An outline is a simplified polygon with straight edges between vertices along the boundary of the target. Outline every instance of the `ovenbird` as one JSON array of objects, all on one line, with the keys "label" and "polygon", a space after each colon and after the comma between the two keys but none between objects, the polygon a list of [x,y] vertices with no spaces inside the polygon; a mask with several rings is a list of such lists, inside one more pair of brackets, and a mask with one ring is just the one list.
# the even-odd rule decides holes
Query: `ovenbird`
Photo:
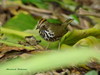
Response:
[{"label": "ovenbird", "polygon": [[51,23],[48,21],[46,20],[48,19],[42,19],[38,22],[37,27],[38,30],[39,28],[39,33],[41,37],[45,39],[47,41],[55,41],[59,40],[62,36],[68,32],[67,26],[74,20],[72,19],[68,19],[63,23]]}]

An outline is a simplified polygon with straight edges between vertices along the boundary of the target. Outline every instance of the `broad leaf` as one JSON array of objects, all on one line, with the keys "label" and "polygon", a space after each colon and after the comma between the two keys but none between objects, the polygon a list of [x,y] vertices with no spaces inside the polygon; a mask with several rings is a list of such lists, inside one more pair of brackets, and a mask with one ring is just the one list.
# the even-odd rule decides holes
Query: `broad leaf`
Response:
[{"label": "broad leaf", "polygon": [[5,25],[2,26],[5,28],[7,28],[16,30],[23,31],[29,29],[33,29],[35,26],[37,22],[32,16],[28,14],[21,13],[17,15],[7,21]]},{"label": "broad leaf", "polygon": [[98,72],[93,70],[88,72],[84,75],[98,75]]}]

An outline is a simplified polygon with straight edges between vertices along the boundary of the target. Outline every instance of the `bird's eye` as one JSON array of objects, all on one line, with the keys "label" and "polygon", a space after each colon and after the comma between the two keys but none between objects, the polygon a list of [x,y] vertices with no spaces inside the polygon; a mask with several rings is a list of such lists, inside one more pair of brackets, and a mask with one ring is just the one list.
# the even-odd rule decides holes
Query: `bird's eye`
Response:
[{"label": "bird's eye", "polygon": [[42,24],[41,27],[44,28],[46,27],[45,24]]}]

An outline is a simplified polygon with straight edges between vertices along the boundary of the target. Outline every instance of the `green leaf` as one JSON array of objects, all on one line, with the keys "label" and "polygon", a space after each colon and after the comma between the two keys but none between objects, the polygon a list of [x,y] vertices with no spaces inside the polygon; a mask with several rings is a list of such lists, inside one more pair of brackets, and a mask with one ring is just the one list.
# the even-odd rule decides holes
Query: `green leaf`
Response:
[{"label": "green leaf", "polygon": [[77,5],[77,3],[75,1],[71,0],[63,0],[63,2],[69,5]]},{"label": "green leaf", "polygon": [[62,7],[67,9],[68,11],[68,9],[72,11],[74,11],[77,5],[78,5],[75,1],[71,0],[63,0],[63,3],[61,3]]},{"label": "green leaf", "polygon": [[13,46],[17,47],[24,48],[28,50],[32,50],[36,48],[29,46],[25,46],[18,44],[9,42],[4,40],[0,40],[0,43],[2,43],[9,46]]},{"label": "green leaf", "polygon": [[90,16],[91,19],[98,24],[100,24],[100,18],[92,16]]},{"label": "green leaf", "polygon": [[84,75],[98,75],[98,72],[94,70],[88,72]]},{"label": "green leaf", "polygon": [[5,34],[5,38],[7,38],[6,41],[13,42],[14,43],[18,43],[19,41],[23,41],[25,36],[31,35],[33,34],[29,34],[22,32],[19,31],[24,31],[28,29],[33,29],[35,26],[37,22],[32,16],[28,14],[21,13],[15,16],[9,20],[7,22],[4,26],[3,24],[3,28],[0,29],[2,34],[3,32]]},{"label": "green leaf", "polygon": [[31,36],[35,34],[30,34],[28,33],[15,30],[4,28],[0,28],[0,33],[3,33],[4,34],[4,38],[6,38],[6,42],[7,41],[15,43],[18,43],[19,41],[23,41],[26,35],[27,36]]},{"label": "green leaf", "polygon": [[44,8],[47,9],[48,7],[48,6],[45,1],[41,0],[22,0],[23,3],[31,3],[35,5],[40,8]]},{"label": "green leaf", "polygon": [[64,44],[62,44],[61,47],[62,50],[65,49],[73,48],[71,46]]},{"label": "green leaf", "polygon": [[80,40],[76,43],[75,43],[74,47],[87,47],[99,49],[100,47],[100,39],[95,38],[97,37],[90,36],[86,38],[84,38]]},{"label": "green leaf", "polygon": [[47,19],[47,20],[49,23],[60,24],[62,23],[60,20],[56,19]]},{"label": "green leaf", "polygon": [[35,5],[39,8],[42,8],[47,9],[49,5],[50,2],[55,2],[59,4],[61,4],[63,2],[59,0],[22,0],[23,3],[31,3]]},{"label": "green leaf", "polygon": [[79,19],[77,15],[73,14],[71,14],[70,17],[75,20],[73,21],[77,24],[79,24]]},{"label": "green leaf", "polygon": [[[5,63],[0,63],[0,74],[3,75],[21,75],[25,74],[26,75],[30,73],[30,74],[34,75],[34,73],[44,72],[47,71],[57,69],[61,69],[61,67],[69,67],[75,65],[75,66],[85,64],[87,64],[92,57],[98,59],[98,62],[100,62],[100,51],[90,49],[86,48],[84,49],[76,49],[66,50],[68,49],[64,50],[61,50],[43,52],[42,54],[36,54],[35,56],[35,54],[31,57],[29,59],[29,57],[25,59],[18,58],[17,60],[17,58],[9,61],[3,62]],[[18,70],[18,68],[23,69],[25,70]],[[14,70],[6,70],[8,69],[16,69]],[[96,74],[95,72],[94,75]]]},{"label": "green leaf", "polygon": [[35,26],[37,22],[32,16],[28,14],[21,13],[17,15],[7,21],[3,26],[5,28],[13,29],[16,30],[23,31],[29,29],[33,29]]},{"label": "green leaf", "polygon": [[[96,25],[95,27],[89,29],[81,30],[74,30],[67,33],[62,37],[61,41],[62,45],[64,42],[64,44],[73,45],[74,44],[81,39],[89,36],[100,36],[100,25]],[[98,28],[97,29],[97,27],[98,27]]]}]

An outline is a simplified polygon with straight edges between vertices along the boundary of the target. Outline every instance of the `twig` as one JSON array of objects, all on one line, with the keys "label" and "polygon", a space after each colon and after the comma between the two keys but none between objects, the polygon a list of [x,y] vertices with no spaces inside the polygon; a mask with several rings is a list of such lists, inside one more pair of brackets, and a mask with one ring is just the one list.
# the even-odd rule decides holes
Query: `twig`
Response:
[{"label": "twig", "polygon": [[88,16],[92,16],[99,17],[100,19],[100,14],[99,13],[91,12],[86,11],[81,8],[80,7],[78,15]]},{"label": "twig", "polygon": [[51,15],[46,14],[33,11],[27,11],[32,14],[40,17],[40,16],[44,18],[50,18],[51,16]]},{"label": "twig", "polygon": [[51,14],[53,13],[49,10],[42,9],[31,6],[19,5],[21,8],[28,10],[40,12],[45,13]]},{"label": "twig", "polygon": [[43,13],[52,14],[52,11],[43,9],[37,8],[33,6],[28,6],[27,4],[27,6],[22,4],[18,4],[11,2],[8,4],[6,4],[6,8],[11,8],[9,7],[17,6],[21,7],[21,8],[26,10],[29,11],[34,11]]},{"label": "twig", "polygon": [[29,46],[26,46],[22,45],[9,42],[1,40],[0,39],[0,43],[6,44],[6,45],[18,47],[23,48],[30,50],[34,50],[36,48],[32,46],[33,47]]},{"label": "twig", "polygon": [[2,0],[1,5],[5,10],[6,7],[6,1],[8,0]]},{"label": "twig", "polygon": [[1,27],[0,29],[0,33],[10,34],[19,36],[21,38],[25,38],[25,36],[30,36],[34,35],[35,36],[34,34],[30,34],[28,33],[22,32],[15,30],[4,28]]}]

